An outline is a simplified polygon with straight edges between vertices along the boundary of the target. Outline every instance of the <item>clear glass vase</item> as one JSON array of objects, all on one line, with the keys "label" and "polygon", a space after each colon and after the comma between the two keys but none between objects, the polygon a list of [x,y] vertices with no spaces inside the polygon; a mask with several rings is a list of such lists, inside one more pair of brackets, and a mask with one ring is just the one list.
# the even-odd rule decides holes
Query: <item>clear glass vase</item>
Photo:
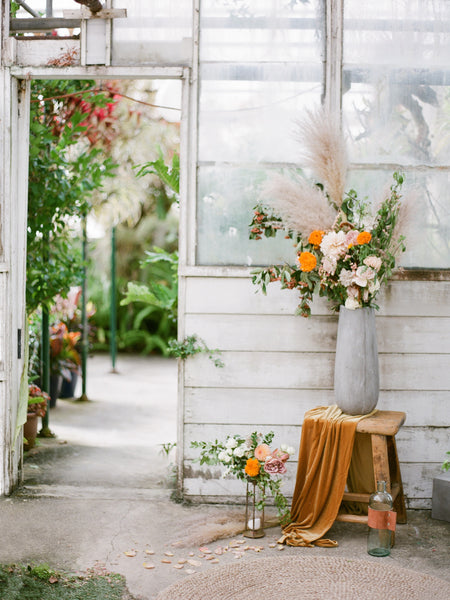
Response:
[{"label": "clear glass vase", "polygon": [[243,537],[254,538],[260,538],[265,536],[264,527],[264,507],[262,510],[258,509],[258,504],[263,500],[264,490],[260,489],[255,481],[247,480],[246,489],[245,525],[245,529],[243,533]]}]

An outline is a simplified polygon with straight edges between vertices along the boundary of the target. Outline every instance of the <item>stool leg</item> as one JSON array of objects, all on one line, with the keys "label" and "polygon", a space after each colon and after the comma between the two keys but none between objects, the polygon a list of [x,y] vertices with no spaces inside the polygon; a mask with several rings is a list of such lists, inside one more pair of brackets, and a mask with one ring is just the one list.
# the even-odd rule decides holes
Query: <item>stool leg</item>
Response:
[{"label": "stool leg", "polygon": [[387,490],[390,494],[391,488],[391,484],[389,468],[388,452],[386,435],[372,434],[371,438],[372,442],[372,451],[375,483],[378,481],[385,481]]},{"label": "stool leg", "polygon": [[405,501],[400,468],[396,446],[396,442],[394,436],[388,436],[388,449],[389,465],[391,476],[391,484],[397,484],[399,491],[395,499],[393,508],[397,513],[397,523],[403,524],[407,523],[407,518]]}]

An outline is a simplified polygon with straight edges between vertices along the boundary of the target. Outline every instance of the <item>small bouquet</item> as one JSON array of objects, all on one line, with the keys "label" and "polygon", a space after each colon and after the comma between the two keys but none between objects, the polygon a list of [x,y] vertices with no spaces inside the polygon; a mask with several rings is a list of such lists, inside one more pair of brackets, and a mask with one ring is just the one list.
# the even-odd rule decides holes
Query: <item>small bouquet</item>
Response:
[{"label": "small bouquet", "polygon": [[34,384],[30,384],[28,392],[28,408],[27,413],[36,415],[39,417],[44,417],[46,413],[48,404],[50,401],[50,396],[45,392],[41,390],[38,386]]},{"label": "small bouquet", "polygon": [[274,435],[272,431],[264,435],[255,431],[245,438],[239,435],[228,436],[224,443],[217,440],[213,442],[191,442],[191,447],[201,449],[200,456],[197,460],[201,464],[216,465],[220,464],[225,467],[223,477],[231,474],[244,481],[250,481],[258,487],[261,493],[257,508],[262,511],[266,504],[267,495],[266,490],[270,491],[279,514],[281,525],[286,524],[289,520],[289,510],[287,501],[281,490],[282,479],[276,476],[285,474],[287,470],[286,462],[295,453],[295,449],[284,444],[274,450],[270,448]]}]

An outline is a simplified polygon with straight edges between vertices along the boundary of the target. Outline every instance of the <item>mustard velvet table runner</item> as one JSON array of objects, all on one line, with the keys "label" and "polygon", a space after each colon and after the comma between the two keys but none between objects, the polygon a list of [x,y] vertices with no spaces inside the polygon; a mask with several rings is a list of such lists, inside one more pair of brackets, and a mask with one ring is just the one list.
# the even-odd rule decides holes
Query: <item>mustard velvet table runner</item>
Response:
[{"label": "mustard velvet table runner", "polygon": [[359,420],[370,415],[351,416],[343,413],[336,405],[325,407],[319,407],[309,410],[305,415],[301,436],[297,475],[291,510],[292,522],[283,529],[283,535],[278,542],[293,546],[318,546],[333,547],[339,545],[334,541],[322,538],[336,519],[345,489],[352,453],[356,428]]}]

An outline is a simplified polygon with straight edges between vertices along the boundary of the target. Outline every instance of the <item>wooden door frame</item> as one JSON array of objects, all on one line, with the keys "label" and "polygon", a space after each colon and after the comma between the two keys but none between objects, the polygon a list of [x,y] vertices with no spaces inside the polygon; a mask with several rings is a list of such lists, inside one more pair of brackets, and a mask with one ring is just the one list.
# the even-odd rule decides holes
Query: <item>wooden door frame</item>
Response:
[{"label": "wooden door frame", "polygon": [[[24,353],[18,358],[16,342],[19,329],[25,333],[26,227],[28,187],[29,119],[29,80],[34,79],[93,79],[97,80],[116,79],[182,80],[181,128],[180,133],[180,208],[179,243],[180,271],[188,264],[195,254],[195,232],[196,176],[195,168],[197,137],[197,98],[196,79],[188,67],[182,66],[152,67],[121,67],[107,66],[58,68],[54,67],[25,67],[13,66],[2,68],[0,72],[0,90],[4,93],[0,103],[0,114],[9,115],[9,120],[3,119],[0,134],[0,189],[3,199],[0,221],[3,232],[4,255],[0,259],[0,310],[6,314],[3,349],[0,347],[0,361],[3,353],[3,370],[0,366],[0,495],[9,495],[21,480],[23,452],[22,434],[15,435],[19,400],[19,389],[22,372],[25,367]],[[178,401],[178,432],[182,437],[183,427],[183,368],[180,364],[178,380],[179,384]],[[180,277],[179,288],[179,335],[183,335],[185,296],[184,280]],[[182,449],[182,439],[177,439],[178,447]],[[0,330],[0,346],[2,342]]]}]

